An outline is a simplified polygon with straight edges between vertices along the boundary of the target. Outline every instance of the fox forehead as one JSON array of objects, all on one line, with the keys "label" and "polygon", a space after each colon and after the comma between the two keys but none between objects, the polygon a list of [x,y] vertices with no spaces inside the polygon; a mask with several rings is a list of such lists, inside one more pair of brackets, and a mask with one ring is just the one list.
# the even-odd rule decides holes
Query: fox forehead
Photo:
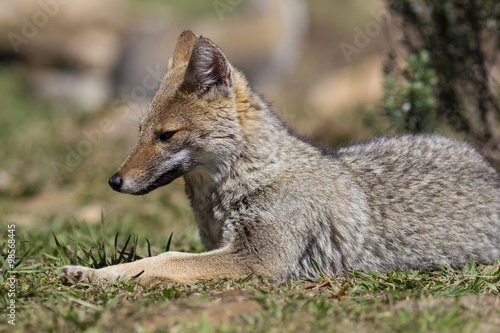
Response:
[{"label": "fox forehead", "polygon": [[163,128],[170,123],[181,122],[185,122],[187,115],[184,108],[181,107],[181,104],[185,103],[186,96],[179,91],[182,84],[186,65],[169,69],[162,82],[159,89],[155,95],[147,113],[142,118],[140,122],[140,126],[142,130],[146,130],[151,129],[155,130],[159,127]]},{"label": "fox forehead", "polygon": [[236,113],[234,109],[236,109],[234,97],[224,96],[217,93],[213,94],[207,93],[202,99],[194,92],[188,91],[183,88],[185,70],[187,64],[183,64],[169,69],[164,78],[162,83],[151,104],[146,115],[141,120],[140,125],[142,133],[151,131],[156,132],[178,130],[188,128],[203,127],[209,117],[213,120],[222,117],[226,119],[233,118],[237,121]]}]

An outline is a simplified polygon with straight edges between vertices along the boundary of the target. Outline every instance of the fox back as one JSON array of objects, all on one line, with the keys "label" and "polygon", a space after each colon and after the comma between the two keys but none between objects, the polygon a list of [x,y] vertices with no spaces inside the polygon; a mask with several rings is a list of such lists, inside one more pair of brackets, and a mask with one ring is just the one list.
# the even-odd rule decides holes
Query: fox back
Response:
[{"label": "fox back", "polygon": [[123,193],[144,194],[183,176],[203,244],[208,250],[233,249],[238,263],[248,271],[252,271],[278,281],[319,275],[312,264],[313,258],[325,272],[342,274],[346,269],[386,271],[393,268],[434,268],[440,263],[461,267],[472,259],[482,263],[491,263],[500,256],[500,182],[498,174],[477,151],[466,143],[435,135],[384,137],[326,152],[294,136],[263,100],[251,90],[243,75],[230,64],[220,49],[208,39],[186,31],[181,34],[163,82],[141,124],[139,142],[110,181],[112,188]]}]

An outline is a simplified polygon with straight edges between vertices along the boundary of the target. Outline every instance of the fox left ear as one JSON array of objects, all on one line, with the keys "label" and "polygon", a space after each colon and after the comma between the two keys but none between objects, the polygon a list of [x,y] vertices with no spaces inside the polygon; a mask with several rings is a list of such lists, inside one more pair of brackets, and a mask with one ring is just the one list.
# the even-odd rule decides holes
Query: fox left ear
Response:
[{"label": "fox left ear", "polygon": [[170,60],[169,65],[169,70],[179,65],[187,63],[190,59],[192,50],[195,43],[198,38],[191,30],[184,30],[179,37],[176,46],[173,56]]},{"label": "fox left ear", "polygon": [[188,86],[196,91],[199,96],[203,95],[210,90],[214,86],[224,91],[229,91],[233,86],[233,77],[231,66],[222,52],[213,42],[206,38],[200,37],[194,44],[190,59],[185,72],[185,82]]}]

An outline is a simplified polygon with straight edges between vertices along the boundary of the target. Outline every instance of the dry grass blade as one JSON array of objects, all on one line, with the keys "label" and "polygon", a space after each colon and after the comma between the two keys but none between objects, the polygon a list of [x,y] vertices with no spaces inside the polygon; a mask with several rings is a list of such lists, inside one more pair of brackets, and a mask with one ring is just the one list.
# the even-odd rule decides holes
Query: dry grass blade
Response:
[{"label": "dry grass blade", "polygon": [[347,298],[347,296],[343,296],[344,294],[350,286],[350,284],[349,283],[345,283],[343,287],[336,293],[333,293],[330,295],[334,298],[343,299],[341,300],[346,300]]},{"label": "dry grass blade", "polygon": [[315,290],[327,287],[333,287],[330,282],[325,277],[321,282],[317,284],[315,283],[309,283],[305,285],[305,289],[313,289]]}]

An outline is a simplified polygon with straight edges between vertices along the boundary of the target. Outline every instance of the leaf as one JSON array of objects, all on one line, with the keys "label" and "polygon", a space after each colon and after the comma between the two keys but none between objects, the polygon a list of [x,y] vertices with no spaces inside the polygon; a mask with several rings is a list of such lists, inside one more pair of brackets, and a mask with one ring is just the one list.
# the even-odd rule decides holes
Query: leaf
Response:
[{"label": "leaf", "polygon": [[146,239],[148,252],[148,257],[151,257],[152,255],[151,251],[151,247],[150,243],[148,239]]},{"label": "leaf", "polygon": [[170,250],[171,242],[173,234],[173,231],[170,235],[169,239],[168,240],[165,252],[169,252]]}]

